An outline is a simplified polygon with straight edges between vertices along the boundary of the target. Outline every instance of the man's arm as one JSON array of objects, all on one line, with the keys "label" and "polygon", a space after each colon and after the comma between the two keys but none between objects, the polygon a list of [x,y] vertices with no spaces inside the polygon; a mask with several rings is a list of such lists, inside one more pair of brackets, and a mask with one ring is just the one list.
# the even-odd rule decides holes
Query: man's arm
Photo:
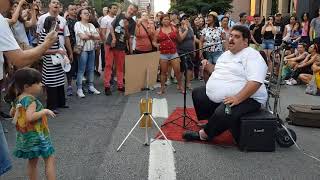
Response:
[{"label": "man's arm", "polygon": [[309,37],[311,42],[312,41],[313,41],[314,28],[314,24],[315,20],[313,19],[310,24]]},{"label": "man's arm", "polygon": [[44,43],[41,44],[36,47],[29,50],[26,50],[24,51],[20,49],[9,51],[5,51],[4,54],[11,63],[19,68],[21,68],[30,65],[39,60],[46,51],[56,42],[57,38],[57,32],[53,31],[49,33],[45,39]]},{"label": "man's arm", "polygon": [[73,51],[71,45],[70,39],[69,36],[66,36],[65,39],[65,46],[68,53],[69,58],[72,63],[73,60]]},{"label": "man's arm", "polygon": [[248,81],[243,89],[237,94],[235,96],[227,97],[224,100],[224,104],[230,104],[230,107],[235,106],[239,104],[244,101],[250,97],[260,88],[261,84],[261,83],[254,81]]}]

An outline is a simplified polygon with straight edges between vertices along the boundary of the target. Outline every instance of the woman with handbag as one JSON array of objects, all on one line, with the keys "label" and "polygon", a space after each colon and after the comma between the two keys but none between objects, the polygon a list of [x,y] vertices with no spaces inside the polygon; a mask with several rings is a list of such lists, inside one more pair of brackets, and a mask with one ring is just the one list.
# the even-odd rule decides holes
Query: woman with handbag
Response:
[{"label": "woman with handbag", "polygon": [[179,32],[176,28],[171,25],[169,16],[167,13],[160,18],[161,26],[155,33],[155,37],[152,44],[160,50],[160,70],[161,76],[160,74],[161,87],[160,91],[157,93],[160,95],[165,93],[165,83],[167,79],[169,62],[173,68],[176,78],[178,82],[178,86],[177,88],[181,93],[185,93],[182,84],[180,68],[180,59],[178,58],[177,49],[177,42],[182,40],[181,39]]},{"label": "woman with handbag", "polygon": [[156,48],[153,47],[152,40],[155,32],[155,28],[149,21],[148,15],[145,11],[143,14],[142,12],[141,18],[138,20],[135,31],[136,41],[136,47],[134,53],[135,54],[139,54],[148,53],[154,51],[156,51]]},{"label": "woman with handbag", "polygon": [[100,38],[99,34],[93,24],[89,23],[90,19],[90,14],[88,9],[81,9],[78,13],[77,17],[79,21],[76,23],[74,28],[76,36],[76,45],[77,49],[81,51],[79,60],[78,64],[77,83],[77,96],[81,98],[85,97],[82,87],[82,81],[85,70],[87,74],[88,89],[89,93],[94,94],[100,94],[100,92],[94,87],[93,83],[94,79],[95,57],[95,41],[99,40]]}]

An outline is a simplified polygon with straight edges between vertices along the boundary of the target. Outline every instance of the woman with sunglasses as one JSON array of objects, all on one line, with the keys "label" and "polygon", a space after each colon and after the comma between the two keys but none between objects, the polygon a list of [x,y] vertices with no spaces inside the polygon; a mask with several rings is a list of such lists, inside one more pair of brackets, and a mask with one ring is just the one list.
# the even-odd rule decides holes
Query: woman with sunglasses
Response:
[{"label": "woman with sunglasses", "polygon": [[263,37],[262,46],[262,47],[267,56],[268,65],[269,69],[269,73],[271,69],[269,68],[272,68],[270,56],[274,48],[275,41],[276,29],[273,24],[274,19],[273,16],[269,16],[268,19],[265,24],[262,28],[261,33]]},{"label": "woman with sunglasses", "polygon": [[88,92],[92,94],[100,94],[100,92],[96,89],[95,88],[93,84],[94,79],[95,57],[95,41],[99,40],[100,38],[99,34],[93,24],[89,23],[90,19],[90,14],[88,9],[81,9],[78,13],[78,17],[77,17],[79,21],[76,23],[74,28],[76,36],[76,45],[77,45],[81,46],[82,50],[80,54],[79,62],[78,62],[77,85],[77,96],[80,98],[84,98],[85,96],[83,92],[82,85],[82,81],[84,74],[85,70],[86,71],[88,78],[87,76],[88,88]]}]

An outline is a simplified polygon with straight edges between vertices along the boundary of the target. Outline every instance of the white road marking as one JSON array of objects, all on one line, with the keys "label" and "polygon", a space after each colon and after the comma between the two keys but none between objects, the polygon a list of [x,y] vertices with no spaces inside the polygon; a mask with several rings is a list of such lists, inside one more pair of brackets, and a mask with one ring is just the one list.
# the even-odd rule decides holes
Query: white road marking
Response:
[{"label": "white road marking", "polygon": [[155,98],[153,98],[152,111],[152,116],[155,118],[159,117],[164,118],[168,118],[168,104],[166,98],[159,99]]},{"label": "white road marking", "polygon": [[155,140],[155,141],[151,143],[150,147],[149,164],[148,179],[151,180],[176,180],[176,174],[174,160],[174,155],[172,150],[165,140]]}]

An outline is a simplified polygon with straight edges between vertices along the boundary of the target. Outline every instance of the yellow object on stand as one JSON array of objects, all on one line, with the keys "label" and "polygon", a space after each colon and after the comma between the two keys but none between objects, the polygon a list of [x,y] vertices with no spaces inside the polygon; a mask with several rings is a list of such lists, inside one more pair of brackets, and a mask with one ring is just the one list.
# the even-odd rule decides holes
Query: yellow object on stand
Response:
[{"label": "yellow object on stand", "polygon": [[[143,98],[140,101],[140,115],[142,115],[144,113],[150,113],[151,115],[152,111],[152,99],[150,98],[147,99]],[[140,123],[140,128],[146,128],[146,124],[148,128],[152,127],[152,121],[150,117],[148,116],[144,116]]]}]

